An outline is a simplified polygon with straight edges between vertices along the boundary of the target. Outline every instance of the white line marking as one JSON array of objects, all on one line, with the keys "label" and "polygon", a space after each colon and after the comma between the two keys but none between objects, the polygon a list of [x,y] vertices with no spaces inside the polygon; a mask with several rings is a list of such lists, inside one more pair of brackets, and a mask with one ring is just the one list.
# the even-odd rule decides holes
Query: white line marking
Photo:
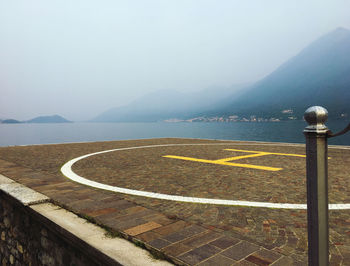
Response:
[{"label": "white line marking", "polygon": [[[62,166],[61,171],[66,177],[78,183],[97,188],[114,192],[138,196],[174,201],[196,203],[209,204],[222,205],[237,206],[258,207],[282,209],[307,209],[307,204],[276,203],[262,202],[227,200],[191,197],[172,195],[130,189],[113,186],[89,180],[76,174],[72,170],[72,165],[78,161],[86,158],[92,156],[110,152],[126,150],[149,148],[159,147],[178,146],[212,145],[238,145],[235,143],[230,143],[209,143],[187,144],[169,144],[155,145],[121,148],[108,150],[87,154],[73,159],[69,161]],[[350,204],[329,204],[329,210],[341,210],[350,209]],[[261,145],[272,145],[270,144],[258,144]],[[275,145],[281,146],[281,144],[277,144]]]}]

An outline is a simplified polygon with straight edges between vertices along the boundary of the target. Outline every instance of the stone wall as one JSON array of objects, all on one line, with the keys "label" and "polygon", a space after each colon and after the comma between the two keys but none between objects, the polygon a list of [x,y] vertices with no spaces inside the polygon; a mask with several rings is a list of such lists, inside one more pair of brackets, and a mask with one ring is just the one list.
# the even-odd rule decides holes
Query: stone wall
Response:
[{"label": "stone wall", "polygon": [[0,262],[4,265],[96,265],[100,265],[107,263],[104,258],[95,258],[91,256],[91,247],[84,247],[84,243],[80,243],[79,239],[74,239],[74,237],[67,232],[62,231],[59,227],[37,213],[27,206],[25,206],[10,196],[5,194],[0,191],[0,230],[1,234],[0,247]]},{"label": "stone wall", "polygon": [[126,240],[108,235],[106,230],[51,202],[48,197],[12,180],[0,174],[0,265],[62,265],[66,266],[73,265],[145,265],[166,266],[170,265],[168,262],[154,259],[147,251],[138,247]]}]

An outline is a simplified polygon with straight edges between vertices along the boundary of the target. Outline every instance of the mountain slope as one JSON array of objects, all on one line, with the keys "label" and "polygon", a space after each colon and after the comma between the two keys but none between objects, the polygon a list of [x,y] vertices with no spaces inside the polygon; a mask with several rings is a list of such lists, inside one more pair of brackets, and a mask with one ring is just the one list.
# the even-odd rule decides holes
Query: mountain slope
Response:
[{"label": "mountain slope", "polygon": [[350,31],[343,28],[339,28],[320,38],[312,43],[297,55],[289,60],[275,71],[262,80],[258,82],[251,87],[244,93],[228,104],[224,104],[221,108],[215,109],[207,114],[215,114],[227,115],[227,114],[256,115],[266,117],[278,114],[281,110],[289,108],[294,109],[294,114],[301,118],[305,110],[312,105],[321,105],[327,108],[331,117],[339,117],[345,113],[350,114]]},{"label": "mountain slope", "polygon": [[301,119],[306,109],[313,105],[321,105],[328,109],[330,118],[339,118],[345,116],[350,116],[350,30],[339,28],[316,40],[265,78],[250,86],[234,86],[230,88],[212,88],[196,93],[183,93],[171,91],[160,91],[147,95],[128,105],[111,109],[99,115],[91,121],[106,122],[140,122],[157,121],[172,118],[184,119],[199,116],[228,116],[232,115],[247,116],[253,115],[264,118],[287,118],[291,113],[282,115],[280,111],[288,109],[294,110],[292,116]]},{"label": "mountain slope", "polygon": [[238,91],[245,87],[245,84],[238,84],[228,88],[214,87],[193,93],[184,93],[175,91],[163,90],[154,92],[146,95],[128,105],[107,110],[92,120],[96,122],[150,122],[168,119],[169,118],[187,118],[203,110],[209,110],[217,107],[215,104],[233,93],[231,91]]}]

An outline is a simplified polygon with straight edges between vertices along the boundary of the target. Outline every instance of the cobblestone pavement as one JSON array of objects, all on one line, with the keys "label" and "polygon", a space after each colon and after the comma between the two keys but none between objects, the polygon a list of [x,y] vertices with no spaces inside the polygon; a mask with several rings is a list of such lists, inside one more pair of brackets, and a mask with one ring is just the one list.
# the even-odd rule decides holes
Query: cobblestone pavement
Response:
[{"label": "cobblestone pavement", "polygon": [[[155,199],[110,192],[88,187],[71,181],[62,175],[60,168],[67,161],[85,154],[117,148],[165,144],[213,144],[211,145],[186,145],[125,150],[106,153],[89,157],[74,164],[72,169],[76,173],[88,179],[119,187],[175,195],[208,198],[283,203],[306,203],[305,157],[289,155],[305,155],[304,145],[297,145],[274,143],[222,141],[191,139],[149,139],[143,140],[47,145],[7,147],[0,148],[0,173],[50,197],[53,201],[95,222],[118,232],[124,237],[134,241],[140,241],[147,248],[179,264],[194,265],[307,265],[307,221],[305,210],[293,210],[187,203]],[[350,203],[350,147],[329,147],[329,203]],[[332,210],[330,214],[330,243],[331,265],[350,265],[350,210]],[[282,168],[278,171],[273,171],[165,157],[166,155],[179,156],[215,161],[220,159],[234,163]],[[249,156],[261,152],[255,157]]]}]

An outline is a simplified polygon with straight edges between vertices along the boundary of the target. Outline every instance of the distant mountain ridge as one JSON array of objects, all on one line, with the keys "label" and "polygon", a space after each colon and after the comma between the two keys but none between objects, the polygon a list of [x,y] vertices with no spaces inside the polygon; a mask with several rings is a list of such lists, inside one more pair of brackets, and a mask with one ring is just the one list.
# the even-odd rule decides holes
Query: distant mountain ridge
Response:
[{"label": "distant mountain ridge", "polygon": [[[328,109],[330,118],[334,119],[350,117],[350,31],[344,28],[339,28],[317,39],[266,77],[250,86],[241,86],[239,91],[232,87],[232,91],[215,88],[195,94],[187,94],[168,91],[160,91],[145,96],[126,106],[110,109],[97,116],[93,121],[102,122],[143,122],[165,120],[188,119],[192,121],[264,121],[268,120],[275,121],[289,119],[302,119],[305,110],[309,107],[315,105],[320,105]],[[215,117],[220,119],[202,119],[204,117]],[[194,116],[201,119],[193,120]],[[231,119],[221,119],[226,117]]]},{"label": "distant mountain ridge", "polygon": [[25,122],[28,123],[70,123],[73,121],[70,121],[61,116],[57,115],[54,115],[50,116],[40,116],[27,121]]},{"label": "distant mountain ridge", "polygon": [[230,103],[224,104],[220,108],[209,111],[204,114],[209,115],[224,115],[235,114],[248,116],[253,115],[264,117],[268,117],[280,115],[282,110],[289,109],[293,110],[293,114],[299,119],[301,119],[305,110],[310,106],[315,105],[321,105],[328,109],[330,117],[334,118],[338,118],[350,115],[350,31],[343,28],[339,28],[316,40],[265,78],[255,84]]},{"label": "distant mountain ridge", "polygon": [[21,123],[23,122],[13,119],[4,119],[6,120],[2,120],[0,123],[7,124],[16,124]]},{"label": "distant mountain ridge", "polygon": [[213,87],[197,92],[188,93],[166,90],[157,91],[146,95],[127,105],[110,109],[95,117],[92,121],[97,122],[153,122],[175,117],[189,117],[203,110],[203,108],[210,109],[215,108],[215,103],[231,95],[233,90],[238,91],[245,87],[245,84],[238,84],[227,88],[225,87]]},{"label": "distant mountain ridge", "polygon": [[53,115],[51,116],[42,116],[36,117],[32,119],[25,121],[21,121],[13,119],[6,119],[1,121],[0,123],[8,124],[27,123],[70,123],[73,121],[70,121],[61,116],[57,115]]}]

